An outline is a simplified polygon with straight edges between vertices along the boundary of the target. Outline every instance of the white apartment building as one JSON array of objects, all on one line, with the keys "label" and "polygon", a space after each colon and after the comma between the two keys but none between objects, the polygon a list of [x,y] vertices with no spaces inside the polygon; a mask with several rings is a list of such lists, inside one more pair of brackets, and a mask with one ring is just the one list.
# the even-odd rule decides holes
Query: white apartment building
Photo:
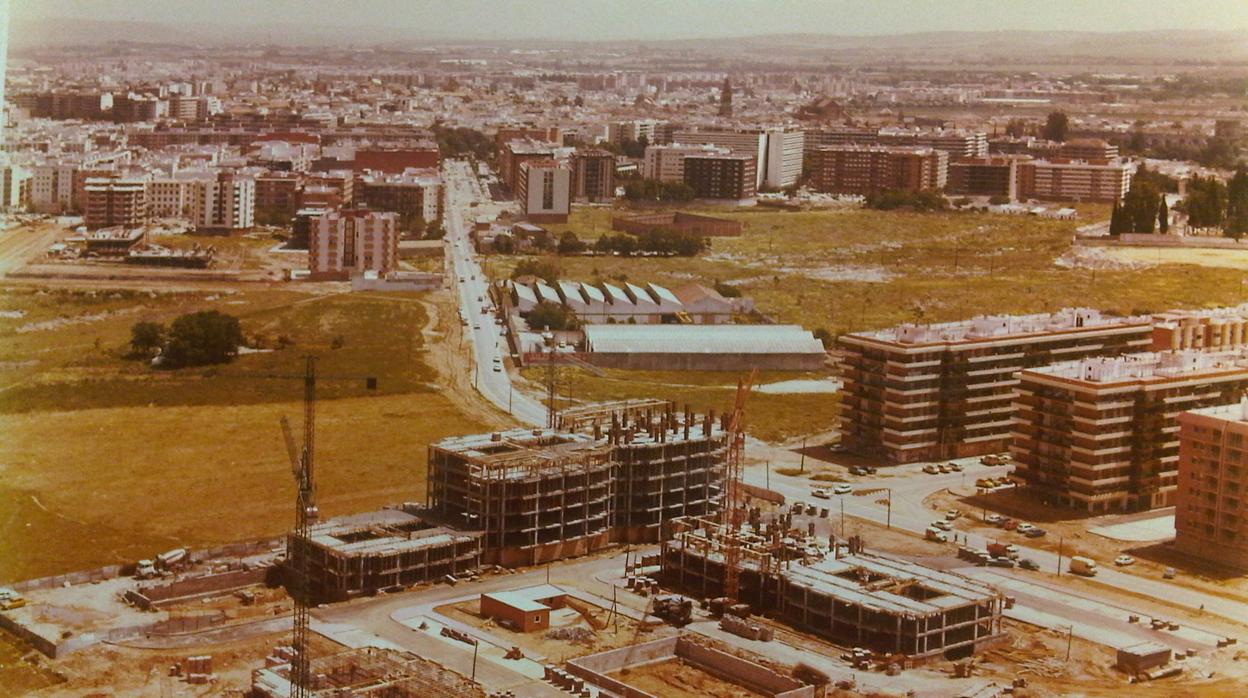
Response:
[{"label": "white apartment building", "polygon": [[29,195],[29,186],[32,175],[29,169],[13,164],[6,164],[0,168],[0,209],[18,209],[24,207],[28,202],[23,199],[23,188],[27,189],[27,199]]},{"label": "white apartment building", "polygon": [[525,161],[520,166],[517,199],[520,203],[526,219],[532,222],[566,222],[570,213],[571,191],[571,171],[569,167],[551,159]]},{"label": "white apartment building", "polygon": [[643,161],[643,178],[654,179],[665,182],[682,182],[684,178],[684,158],[690,155],[711,154],[729,154],[729,148],[712,145],[688,145],[680,143],[675,143],[668,145],[651,145],[646,148]]},{"label": "white apartment building", "polygon": [[680,130],[674,133],[672,142],[693,145],[711,145],[729,148],[733,154],[754,156],[757,164],[756,187],[779,189],[796,184],[801,175],[804,140],[804,133],[799,129],[772,128],[768,129],[735,129]]},{"label": "white apartment building", "polygon": [[805,136],[802,130],[773,129],[767,132],[767,164],[764,181],[764,186],[775,189],[783,189],[797,184],[802,174]]},{"label": "white apartment building", "polygon": [[31,186],[31,207],[34,212],[58,214],[73,210],[75,181],[80,166],[76,163],[69,164],[59,163],[36,164],[32,169]]},{"label": "white apartment building", "polygon": [[210,185],[215,177],[210,172],[196,172],[194,173],[179,173],[173,176],[154,179],[149,183],[148,193],[149,209],[153,217],[164,217],[183,218],[194,221],[201,219],[200,204],[203,188]]},{"label": "white apartment building", "polygon": [[205,182],[199,190],[198,216],[196,220],[197,228],[208,230],[245,230],[254,227],[255,183],[253,179],[228,172],[220,172],[215,180]]},{"label": "white apartment building", "polygon": [[329,211],[316,220],[310,231],[309,258],[311,276],[315,279],[346,279],[375,271],[380,277],[398,268],[398,217],[396,213],[361,210]]},{"label": "white apartment building", "polygon": [[607,129],[607,138],[612,144],[620,145],[627,141],[640,141],[643,137],[650,143],[656,142],[656,129],[662,122],[650,119],[648,120],[635,120],[609,123]]}]

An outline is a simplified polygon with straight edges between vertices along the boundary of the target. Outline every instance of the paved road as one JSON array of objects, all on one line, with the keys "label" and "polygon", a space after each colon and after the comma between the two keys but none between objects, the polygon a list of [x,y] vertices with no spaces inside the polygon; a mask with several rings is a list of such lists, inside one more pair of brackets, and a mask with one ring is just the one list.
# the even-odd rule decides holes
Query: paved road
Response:
[{"label": "paved road", "polygon": [[[892,489],[891,526],[920,534],[940,515],[921,504],[925,497],[939,490],[973,481],[986,472],[1000,474],[1003,469],[983,466],[971,459],[963,460],[965,472],[939,475],[925,475],[917,465],[897,466],[888,470],[896,477],[869,479],[856,483],[854,488],[885,487]],[[1241,624],[1248,618],[1248,603],[1209,594],[1174,583],[1120,572],[1103,564],[1092,581],[1124,591],[1136,593],[1166,603],[1195,611],[1201,610]],[[834,517],[839,515],[842,504],[837,501],[811,499],[812,482],[804,477],[779,475],[773,471],[768,477],[761,468],[750,467],[745,474],[745,481],[762,487],[769,479],[771,489],[781,492],[788,498],[831,508]],[[886,507],[874,503],[887,494],[841,497],[846,514],[884,524],[889,517]],[[1055,553],[1017,543],[1022,557],[1031,558],[1046,572],[1058,571],[1058,557]],[[992,539],[976,533],[959,531],[959,536],[966,535],[968,545],[984,549]]]},{"label": "paved road", "polygon": [[489,200],[467,162],[446,161],[443,171],[446,186],[446,207],[445,224],[454,284],[457,288],[461,311],[467,320],[466,335],[472,343],[474,383],[480,393],[498,407],[527,424],[542,425],[546,423],[546,408],[538,401],[513,388],[510,375],[502,364],[508,352],[506,340],[492,310],[488,290],[488,282],[474,253],[468,235],[474,202],[484,202]]}]

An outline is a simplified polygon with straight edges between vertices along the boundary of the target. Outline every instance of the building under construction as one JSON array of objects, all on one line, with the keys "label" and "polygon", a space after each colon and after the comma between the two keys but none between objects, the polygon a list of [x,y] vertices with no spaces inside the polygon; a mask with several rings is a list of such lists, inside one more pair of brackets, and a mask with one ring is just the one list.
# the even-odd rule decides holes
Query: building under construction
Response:
[{"label": "building under construction", "polygon": [[405,511],[387,510],[339,518],[312,525],[306,539],[294,533],[288,537],[288,547],[295,569],[301,569],[299,562],[306,556],[310,598],[317,602],[339,601],[384,590],[401,588],[462,573],[476,571],[481,563],[482,548],[481,535],[474,531],[460,531],[433,525],[417,515]]},{"label": "building under construction", "polygon": [[710,514],[718,508],[723,488],[726,433],[713,414],[697,417],[689,411],[678,413],[670,402],[649,401],[605,404],[563,413],[557,421],[561,429],[523,429],[446,439],[428,447],[428,512],[446,524],[483,533],[483,561],[508,566],[530,565],[592,552],[615,542],[659,542],[662,522],[681,516]]},{"label": "building under construction", "polygon": [[[405,652],[367,647],[311,659],[310,676],[314,678],[306,695],[316,698],[485,698],[487,693],[477,683],[436,663]],[[263,698],[286,698],[292,694],[291,664],[280,663],[253,672],[251,695]]]},{"label": "building under construction", "polygon": [[843,554],[828,553],[812,538],[778,525],[764,525],[757,521],[734,531],[713,518],[685,518],[671,522],[671,535],[663,542],[661,560],[663,581],[672,587],[705,598],[723,595],[726,557],[733,546],[738,563],[738,600],[755,609],[836,643],[905,656],[916,661],[942,656],[952,658],[969,655],[1004,638],[1001,620],[1005,596],[990,585],[959,575],[882,555],[863,553],[859,544]]}]

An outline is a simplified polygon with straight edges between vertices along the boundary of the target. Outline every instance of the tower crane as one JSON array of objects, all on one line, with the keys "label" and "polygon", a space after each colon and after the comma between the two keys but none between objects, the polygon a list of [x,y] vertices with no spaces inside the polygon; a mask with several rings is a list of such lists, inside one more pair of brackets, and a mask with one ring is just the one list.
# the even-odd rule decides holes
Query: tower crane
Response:
[{"label": "tower crane", "polygon": [[[316,380],[314,356],[307,356],[304,380],[304,431],[302,449],[297,447],[289,421],[283,415],[280,421],[296,485],[296,515],[295,530],[296,538],[302,541],[308,540],[310,526],[318,520],[319,514],[315,501],[314,458]],[[291,665],[291,698],[305,698],[311,695],[310,674],[310,655],[308,643],[310,602],[307,554],[298,555],[298,561],[290,589],[294,604],[293,643],[294,656]],[[294,556],[288,543],[288,562]]]},{"label": "tower crane", "polygon": [[746,381],[739,380],[734,407],[729,420],[727,434],[727,453],[725,486],[726,490],[722,512],[725,527],[724,570],[724,595],[734,601],[738,601],[741,551],[738,530],[741,524],[743,499],[741,485],[744,438],[743,422],[747,398],[757,378],[757,369],[753,369]]}]

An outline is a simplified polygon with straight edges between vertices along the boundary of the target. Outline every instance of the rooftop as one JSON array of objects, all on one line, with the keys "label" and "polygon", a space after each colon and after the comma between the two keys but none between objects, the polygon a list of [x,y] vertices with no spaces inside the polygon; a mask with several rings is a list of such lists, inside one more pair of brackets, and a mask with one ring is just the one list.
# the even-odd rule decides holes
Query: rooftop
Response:
[{"label": "rooftop", "polygon": [[473,535],[427,524],[422,518],[403,511],[387,509],[379,511],[337,518],[310,526],[308,538],[311,542],[345,555],[393,554],[399,552],[415,551],[447,544],[456,541],[467,541],[472,539]]},{"label": "rooftop", "polygon": [[1023,373],[1067,379],[1087,383],[1107,384],[1160,382],[1199,375],[1226,372],[1238,372],[1248,374],[1248,348],[1233,351],[1217,352],[1208,352],[1197,350],[1181,350],[1130,354],[1113,357],[1096,357],[1058,363],[1023,371]]},{"label": "rooftop", "polygon": [[797,325],[587,325],[584,329],[587,344],[591,351],[606,353],[667,353],[678,354],[695,353],[716,354],[727,353],[752,354],[824,354],[823,344],[809,331]]},{"label": "rooftop", "polygon": [[1088,308],[1067,308],[1056,312],[1044,314],[980,316],[969,320],[929,324],[905,324],[882,330],[845,335],[842,339],[855,339],[903,345],[928,345],[937,346],[958,343],[974,343],[1012,337],[1022,337],[1081,331],[1086,329],[1149,324],[1146,317],[1123,317],[1103,315],[1099,310]]}]

